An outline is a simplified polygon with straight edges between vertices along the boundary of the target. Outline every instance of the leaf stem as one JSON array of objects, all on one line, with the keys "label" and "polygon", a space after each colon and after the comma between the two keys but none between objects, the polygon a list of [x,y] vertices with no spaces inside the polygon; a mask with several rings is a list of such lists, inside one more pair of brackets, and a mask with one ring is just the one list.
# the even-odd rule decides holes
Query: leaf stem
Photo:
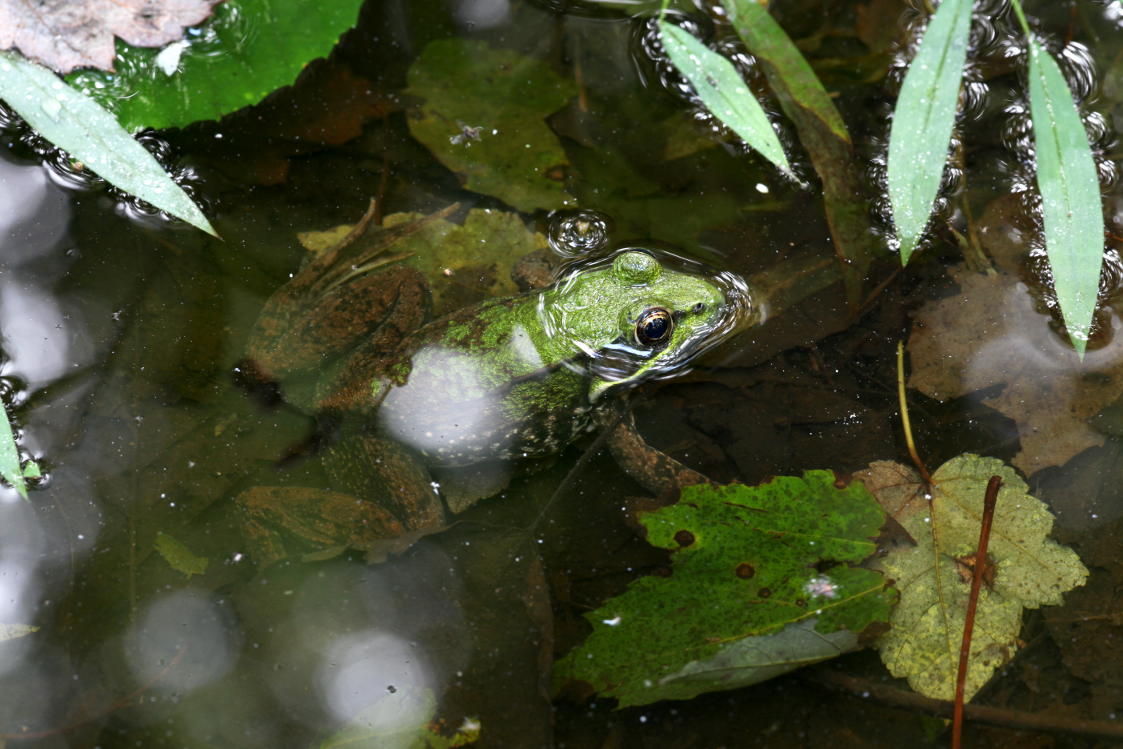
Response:
[{"label": "leaf stem", "polygon": [[919,473],[929,487],[933,484],[932,478],[918,453],[914,441],[907,406],[904,372],[904,362],[903,341],[899,339],[897,349],[897,379],[899,404],[903,429],[907,448],[911,458]]},{"label": "leaf stem", "polygon": [[985,494],[971,588],[964,620],[963,635],[958,666],[953,719],[953,727],[951,745],[952,749],[960,749],[964,706],[964,698],[975,615],[982,582],[986,569],[987,551],[995,507],[999,490],[1002,484],[1000,476],[994,475],[989,480]]}]

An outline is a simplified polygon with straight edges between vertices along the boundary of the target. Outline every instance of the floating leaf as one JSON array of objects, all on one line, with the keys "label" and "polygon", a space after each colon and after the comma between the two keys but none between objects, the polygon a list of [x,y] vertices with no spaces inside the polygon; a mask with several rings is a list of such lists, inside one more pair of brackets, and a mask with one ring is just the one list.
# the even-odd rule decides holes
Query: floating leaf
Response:
[{"label": "floating leaf", "polygon": [[891,124],[887,168],[888,190],[900,251],[902,264],[906,264],[922,236],[929,219],[945,167],[958,101],[958,95],[965,62],[973,0],[943,0],[931,19],[904,79]]},{"label": "floating leaf", "polygon": [[876,642],[884,663],[895,676],[907,678],[913,689],[932,698],[953,699],[962,634],[971,581],[966,559],[971,561],[977,545],[986,484],[993,474],[1003,480],[996,507],[987,555],[995,569],[993,584],[983,587],[978,600],[965,694],[968,700],[1016,653],[1023,609],[1060,604],[1064,592],[1084,583],[1088,573],[1074,552],[1047,538],[1054,519],[1044,504],[1027,493],[1027,486],[1014,470],[999,460],[965,453],[947,462],[934,473],[931,493],[911,469],[891,462],[878,462],[860,476],[889,515],[909,533],[916,544],[899,546],[870,563],[894,581],[902,596],[890,619],[891,629]]},{"label": "floating leaf", "polygon": [[16,48],[25,55],[58,72],[66,72],[79,67],[98,67],[112,70],[114,58],[114,35],[138,46],[152,47],[161,46],[182,36],[185,27],[197,24],[207,17],[217,0],[179,0],[169,3],[155,3],[150,0],[89,0],[61,3],[28,3],[23,0],[0,0],[0,49]]},{"label": "floating leaf", "polygon": [[29,635],[39,630],[39,627],[35,625],[0,623],[0,642],[15,639]]},{"label": "floating leaf", "polygon": [[213,17],[179,41],[157,50],[118,44],[117,73],[83,70],[67,77],[74,86],[116,114],[122,125],[127,129],[182,127],[194,121],[213,119],[255,103],[278,88],[292,83],[311,60],[327,56],[343,33],[355,25],[361,0],[286,1],[268,0],[228,0],[217,6]]},{"label": "floating leaf", "polygon": [[[18,447],[15,442],[13,431],[4,405],[0,402],[0,477],[12,485],[24,499],[28,497],[24,471],[21,467]],[[34,472],[38,473],[37,465]]]},{"label": "floating leaf", "polygon": [[836,255],[847,263],[843,274],[851,304],[856,304],[864,296],[863,287],[866,269],[877,250],[869,221],[868,201],[848,131],[829,95],[802,54],[764,6],[754,0],[722,0],[728,19],[750,53],[756,58],[783,110],[796,126],[800,140],[822,182],[824,202]]},{"label": "floating leaf", "polygon": [[1029,94],[1034,136],[1038,188],[1041,196],[1046,249],[1052,271],[1054,287],[1070,340],[1078,353],[1083,357],[1096,304],[1104,247],[1104,226],[1097,170],[1080,116],[1067,83],[1054,59],[1032,36],[1019,3],[1015,0],[1014,7],[1029,43]]},{"label": "floating leaf", "polygon": [[670,60],[691,85],[707,110],[732,130],[749,145],[786,174],[791,175],[791,168],[780,142],[763,109],[730,61],[708,48],[682,28],[661,20],[658,24],[663,45]]},{"label": "floating leaf", "polygon": [[839,487],[829,471],[807,471],[803,477],[780,477],[760,486],[688,486],[677,504],[640,517],[651,544],[675,551],[670,575],[640,578],[624,593],[586,616],[594,629],[586,641],[556,664],[557,681],[582,680],[604,695],[618,698],[621,707],[671,698],[684,699],[703,692],[744,686],[853,648],[862,629],[886,618],[896,597],[879,574],[853,566],[874,552],[873,541],[885,517],[861,484]]},{"label": "floating leaf", "polygon": [[92,100],[68,86],[52,72],[14,53],[0,50],[0,97],[45,138],[113,185],[217,237],[207,219],[189,197],[165,172],[153,156],[119,125],[112,115]]},{"label": "floating leaf", "polygon": [[569,160],[544,118],[561,108],[576,92],[575,84],[557,75],[546,63],[509,50],[493,48],[478,40],[446,39],[429,43],[409,70],[407,94],[424,100],[408,123],[411,134],[424,145],[447,167],[462,176],[468,189],[499,198],[520,211],[560,209],[574,202],[563,187]]},{"label": "floating leaf", "polygon": [[173,569],[189,577],[204,574],[208,565],[208,558],[200,557],[191,552],[189,548],[179,540],[161,530],[157,534],[154,544],[155,549]]}]

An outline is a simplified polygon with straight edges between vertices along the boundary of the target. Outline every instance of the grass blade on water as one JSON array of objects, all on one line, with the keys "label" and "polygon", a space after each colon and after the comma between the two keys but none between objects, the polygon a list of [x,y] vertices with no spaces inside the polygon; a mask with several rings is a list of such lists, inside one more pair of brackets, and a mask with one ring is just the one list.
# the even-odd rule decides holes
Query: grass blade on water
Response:
[{"label": "grass blade on water", "polygon": [[1032,36],[1019,3],[1014,0],[1013,6],[1026,35],[1029,53],[1029,95],[1035,147],[1037,182],[1042,201],[1042,211],[1046,248],[1058,302],[1070,340],[1078,353],[1083,356],[1096,304],[1104,247],[1104,226],[1098,175],[1085,130],[1068,85],[1055,60]]},{"label": "grass blade on water", "polygon": [[692,86],[706,108],[748,144],[786,174],[791,175],[791,168],[778,138],[762,108],[730,61],[708,48],[686,31],[661,19],[658,24],[663,45],[671,62]]},{"label": "grass blade on water", "polygon": [[156,159],[119,124],[112,114],[84,95],[68,86],[53,72],[13,52],[0,50],[0,97],[40,134],[111,184],[212,235],[217,236],[206,217],[183,190],[165,172]]},{"label": "grass blade on water", "polygon": [[944,170],[958,103],[958,96],[965,62],[973,0],[944,0],[932,17],[904,79],[891,125],[887,169],[888,191],[903,264],[907,264],[928,223]]}]

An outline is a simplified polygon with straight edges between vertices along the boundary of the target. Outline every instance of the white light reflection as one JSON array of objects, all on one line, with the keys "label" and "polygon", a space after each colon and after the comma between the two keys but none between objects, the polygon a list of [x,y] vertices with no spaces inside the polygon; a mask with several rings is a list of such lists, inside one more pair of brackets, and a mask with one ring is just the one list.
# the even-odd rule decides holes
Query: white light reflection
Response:
[{"label": "white light reflection", "polygon": [[435,688],[431,669],[419,649],[404,639],[384,631],[370,630],[341,637],[331,645],[321,661],[317,677],[320,694],[326,711],[340,721],[378,736],[382,747],[413,746],[417,731],[428,722],[432,714]]},{"label": "white light reflection", "polygon": [[238,643],[234,641],[234,627],[227,613],[218,602],[202,591],[180,590],[154,600],[124,636],[124,648],[127,661],[138,683],[149,684],[163,691],[189,692],[212,682],[227,673],[233,665]]},{"label": "white light reflection", "polygon": [[483,29],[496,26],[506,21],[510,11],[510,0],[462,0],[452,11],[454,19],[464,27],[472,29]]},{"label": "white light reflection", "polygon": [[[15,625],[32,625],[34,612],[40,599],[38,565],[44,544],[44,538],[40,524],[30,504],[17,496],[13,489],[0,503],[0,624]],[[27,647],[10,647],[0,648],[0,677],[19,666],[29,651]]]}]

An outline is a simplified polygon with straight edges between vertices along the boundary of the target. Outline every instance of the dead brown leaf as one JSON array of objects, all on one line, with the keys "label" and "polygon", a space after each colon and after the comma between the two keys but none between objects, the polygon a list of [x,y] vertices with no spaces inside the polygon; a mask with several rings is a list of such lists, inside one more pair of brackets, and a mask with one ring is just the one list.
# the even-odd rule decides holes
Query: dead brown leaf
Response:
[{"label": "dead brown leaf", "polygon": [[219,0],[43,0],[0,0],[0,49],[16,48],[25,55],[60,73],[65,73],[81,67],[92,67],[112,71],[115,52],[114,36],[139,47],[157,47],[181,38],[184,28],[199,23],[209,16],[212,8]]},{"label": "dead brown leaf", "polygon": [[1086,448],[1103,444],[1104,436],[1087,425],[1090,418],[1123,395],[1123,340],[1118,336],[1102,348],[1090,350],[1082,363],[1069,345],[1051,330],[1049,316],[1036,310],[1029,289],[1005,272],[992,275],[974,273],[961,266],[950,270],[962,289],[958,295],[930,302],[919,309],[909,343],[912,372],[908,385],[942,402],[996,385],[1004,385],[1001,391],[981,401],[1017,421],[1022,450],[1011,462],[1027,475],[1047,466],[1061,465]]}]

